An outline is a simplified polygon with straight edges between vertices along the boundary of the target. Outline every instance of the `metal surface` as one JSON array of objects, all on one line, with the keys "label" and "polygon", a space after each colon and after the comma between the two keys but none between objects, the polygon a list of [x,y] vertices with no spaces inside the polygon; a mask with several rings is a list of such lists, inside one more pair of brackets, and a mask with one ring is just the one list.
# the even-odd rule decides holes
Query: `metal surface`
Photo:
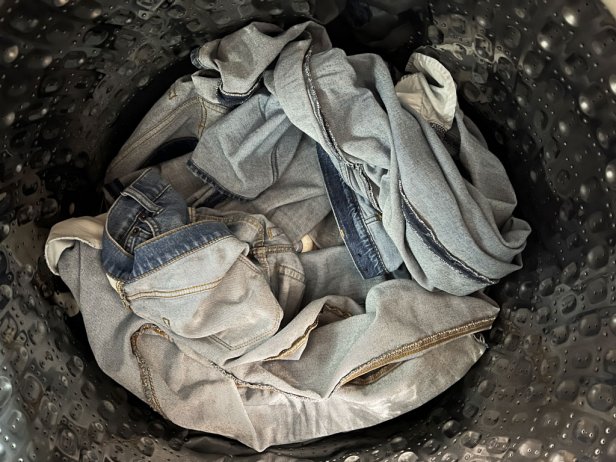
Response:
[{"label": "metal surface", "polygon": [[600,0],[453,0],[440,2],[379,0],[353,1],[355,10],[330,24],[334,40],[351,51],[374,49],[402,64],[413,47],[423,43],[453,71],[466,112],[474,118],[506,165],[519,196],[520,212],[534,227],[533,239],[524,254],[525,267],[492,291],[504,308],[488,337],[491,348],[461,383],[419,410],[377,427],[295,447],[275,448],[260,456],[228,440],[186,432],[162,419],[99,372],[78,321],[64,316],[65,306],[74,303],[41,261],[41,248],[49,225],[68,216],[99,212],[98,181],[105,165],[152,103],[176,77],[191,71],[187,56],[192,47],[254,19],[291,23],[311,13],[324,20],[333,18],[342,2],[295,0],[192,0],[0,0],[0,342],[0,461],[140,461],[250,459],[258,460],[325,459],[350,462],[388,459],[403,462],[524,461],[571,462],[616,460],[616,221],[616,22]]}]

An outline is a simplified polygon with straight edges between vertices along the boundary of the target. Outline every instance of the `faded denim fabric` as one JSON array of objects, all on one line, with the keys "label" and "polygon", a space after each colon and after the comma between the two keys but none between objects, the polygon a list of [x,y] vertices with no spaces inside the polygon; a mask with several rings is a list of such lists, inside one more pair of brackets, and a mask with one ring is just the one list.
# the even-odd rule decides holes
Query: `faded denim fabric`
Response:
[{"label": "faded denim fabric", "polygon": [[255,23],[195,51],[191,57],[201,71],[177,81],[148,114],[111,164],[105,182],[111,208],[105,216],[71,219],[52,227],[45,250],[47,265],[62,277],[80,305],[90,344],[101,369],[176,425],[232,437],[258,450],[374,425],[420,406],[461,378],[487,347],[476,334],[490,327],[499,309],[481,293],[463,296],[490,284],[519,267],[513,261],[522,250],[529,230],[527,223],[511,217],[516,199],[500,161],[488,151],[476,127],[468,122],[458,108],[451,85],[431,86],[448,80],[436,62],[420,57],[411,58],[408,69],[420,73],[394,87],[385,63],[375,55],[348,56],[332,47],[323,27],[309,22],[281,31],[277,26]]},{"label": "faded denim fabric", "polygon": [[[106,200],[111,204],[126,186],[136,179],[146,168],[156,169],[191,206],[204,206],[264,215],[283,230],[295,245],[331,212],[314,152],[314,141],[289,124],[275,101],[261,92],[230,113],[229,108],[218,99],[217,80],[197,73],[178,79],[151,109],[111,163],[105,177]],[[208,172],[214,170],[227,171],[231,176],[228,183],[218,184]],[[257,127],[267,119],[270,125],[266,129],[276,131],[277,135],[262,139]],[[206,171],[193,162],[195,158],[202,159],[209,165]],[[212,150],[228,153],[228,157],[208,154]],[[259,156],[267,156],[267,163],[253,162]],[[241,127],[241,131],[229,131],[228,127]],[[287,131],[280,122],[286,123]]]},{"label": "faded denim fabric", "polygon": [[[404,262],[414,280],[429,290],[439,289],[455,294],[468,294],[494,283],[521,266],[514,260],[523,249],[530,229],[527,223],[511,216],[516,204],[515,194],[501,163],[465,125],[465,119],[458,107],[453,121],[460,140],[455,159],[439,133],[408,104],[402,107],[386,65],[380,57],[372,54],[348,56],[341,50],[332,48],[324,28],[309,21],[276,34],[271,25],[254,23],[226,37],[206,44],[193,54],[193,62],[208,71],[218,72],[217,95],[212,101],[220,103],[220,94],[257,95],[262,107],[275,107],[272,117],[283,127],[272,131],[267,111],[261,111],[256,120],[263,119],[258,125],[232,123],[216,124],[217,138],[253,136],[252,144],[259,146],[259,140],[281,139],[291,135],[290,123],[315,140],[329,159],[333,168],[319,155],[332,207],[343,236],[358,269],[366,277],[394,271]],[[226,145],[217,144],[194,153],[190,162],[208,175],[212,182],[226,189],[239,185],[235,169],[208,169],[217,156],[224,162],[235,155],[236,149],[225,151]],[[234,162],[236,169],[244,162],[265,166],[269,158],[262,152],[253,150]],[[267,98],[258,84],[260,78],[269,93]],[[253,100],[249,99],[231,114]],[[336,179],[334,169],[344,184]],[[345,192],[348,187],[356,196]],[[430,110],[440,107],[435,103]]]},{"label": "faded denim fabric", "polygon": [[[340,247],[300,254],[306,277],[319,273],[306,288],[309,298],[325,291],[332,294],[307,302],[286,326],[257,340],[252,338],[258,327],[276,321],[270,314],[280,305],[249,304],[238,298],[200,308],[200,295],[190,292],[197,281],[207,285],[217,270],[221,248],[205,247],[197,251],[200,263],[195,271],[193,254],[186,254],[152,275],[161,275],[155,282],[158,292],[130,292],[127,304],[108,280],[100,250],[104,233],[104,221],[80,217],[55,225],[46,247],[47,262],[61,275],[80,305],[90,345],[102,370],[165,417],[183,427],[232,437],[260,451],[271,445],[297,442],[377,424],[420,406],[461,378],[481,355],[486,346],[472,334],[490,327],[498,309],[481,298],[429,293],[410,280],[369,281],[348,270],[354,266],[347,251]],[[242,277],[254,287],[253,275],[239,264],[231,265],[229,277],[234,278],[235,265],[240,267],[238,285]],[[159,289],[184,290],[183,304]],[[252,339],[252,345],[234,349],[232,344],[243,344]],[[162,285],[170,278],[181,285]],[[181,272],[186,278],[174,278],[174,271]],[[324,255],[328,265],[318,265]],[[261,281],[254,289],[260,291]],[[233,293],[243,293],[239,287]]]}]

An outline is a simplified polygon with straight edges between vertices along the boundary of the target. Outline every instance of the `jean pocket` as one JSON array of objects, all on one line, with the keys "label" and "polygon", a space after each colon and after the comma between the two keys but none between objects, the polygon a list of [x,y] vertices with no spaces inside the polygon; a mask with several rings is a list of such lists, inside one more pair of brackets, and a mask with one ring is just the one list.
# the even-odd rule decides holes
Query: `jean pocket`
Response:
[{"label": "jean pocket", "polygon": [[[276,332],[282,319],[282,310],[262,272],[244,256],[248,246],[231,236],[226,236],[200,246],[174,258],[137,278],[122,284],[121,293],[126,304],[138,315],[156,324],[164,324],[170,332],[190,340],[209,340],[208,345],[218,345],[216,349],[235,350],[249,348],[265,340]],[[162,262],[161,255],[152,253],[149,258]]]}]

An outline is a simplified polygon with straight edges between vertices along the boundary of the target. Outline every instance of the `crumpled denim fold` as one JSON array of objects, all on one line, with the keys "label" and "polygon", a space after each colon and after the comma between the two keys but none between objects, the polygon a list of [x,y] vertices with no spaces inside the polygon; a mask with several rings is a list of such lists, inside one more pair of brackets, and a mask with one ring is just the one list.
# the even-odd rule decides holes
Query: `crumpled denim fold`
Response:
[{"label": "crumpled denim fold", "polygon": [[323,27],[309,21],[283,31],[276,26],[256,22],[196,50],[190,58],[202,70],[175,83],[146,116],[110,166],[105,180],[110,209],[106,216],[74,218],[52,227],[44,253],[53,273],[61,276],[80,305],[92,350],[103,371],[179,426],[232,437],[260,451],[271,445],[297,442],[373,425],[420,406],[461,378],[487,348],[478,333],[490,327],[499,309],[480,290],[515,270],[529,230],[527,223],[512,217],[516,197],[500,161],[488,150],[482,137],[457,107],[452,85],[438,62],[416,55],[409,64],[419,75],[394,86],[385,63],[376,55],[347,56],[332,46]]},{"label": "crumpled denim fold", "polygon": [[296,442],[376,424],[420,405],[459,379],[482,354],[486,345],[473,335],[491,325],[498,311],[492,302],[479,296],[460,297],[426,291],[409,279],[361,278],[344,246],[339,245],[303,253],[294,252],[288,237],[261,215],[188,207],[181,196],[152,169],[144,171],[116,201],[106,216],[74,218],[53,227],[45,249],[48,266],[63,278],[80,305],[92,350],[102,370],[149,404],[155,410],[180,426],[229,436],[259,450],[275,444]]},{"label": "crumpled denim fold", "polygon": [[[271,164],[272,149],[259,150],[267,140],[283,140],[286,147],[294,126],[315,141],[326,153],[346,186],[355,193],[354,217],[341,210],[347,220],[337,219],[343,235],[352,237],[346,241],[359,271],[368,277],[396,270],[403,262],[416,282],[430,290],[438,289],[459,295],[468,294],[492,284],[521,266],[517,257],[524,248],[530,229],[527,223],[512,216],[516,203],[515,193],[501,162],[466,126],[464,116],[458,107],[452,123],[459,133],[459,150],[455,159],[435,128],[408,104],[403,107],[395,89],[387,66],[379,56],[371,54],[348,56],[340,49],[332,48],[324,27],[307,21],[282,32],[268,24],[254,23],[224,38],[207,43],[193,54],[193,62],[204,70],[217,73],[216,96],[209,95],[213,103],[224,104],[219,94],[236,94],[248,98],[221,122],[205,129],[204,137],[213,132],[222,143],[206,144],[193,152],[190,163],[219,187],[241,196],[253,197],[256,191],[241,179],[246,161],[261,169]],[[340,196],[329,190],[329,198],[334,212],[349,206],[339,204]],[[370,266],[360,260],[371,253],[378,264]],[[357,235],[366,235],[358,249]],[[280,129],[269,121],[269,116],[282,125]],[[279,158],[283,165],[292,165],[292,161]],[[245,151],[246,145],[260,148]]]}]

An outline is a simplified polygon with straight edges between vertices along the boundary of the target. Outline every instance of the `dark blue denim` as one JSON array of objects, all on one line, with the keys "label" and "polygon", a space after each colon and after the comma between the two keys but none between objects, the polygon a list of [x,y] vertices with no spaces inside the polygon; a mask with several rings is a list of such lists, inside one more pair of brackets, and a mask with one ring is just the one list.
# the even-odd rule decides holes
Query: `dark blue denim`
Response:
[{"label": "dark blue denim", "polygon": [[332,209],[338,225],[342,231],[344,241],[360,274],[366,279],[382,275],[387,273],[378,249],[362,217],[356,194],[344,181],[329,156],[321,146],[317,143],[317,154]]},{"label": "dark blue denim", "polygon": [[109,211],[102,247],[102,264],[106,271],[117,279],[125,281],[133,279],[164,265],[174,259],[210,241],[231,234],[227,226],[218,222],[203,222],[191,223],[187,206],[183,198],[154,170],[148,169],[142,175],[123,191]]}]

